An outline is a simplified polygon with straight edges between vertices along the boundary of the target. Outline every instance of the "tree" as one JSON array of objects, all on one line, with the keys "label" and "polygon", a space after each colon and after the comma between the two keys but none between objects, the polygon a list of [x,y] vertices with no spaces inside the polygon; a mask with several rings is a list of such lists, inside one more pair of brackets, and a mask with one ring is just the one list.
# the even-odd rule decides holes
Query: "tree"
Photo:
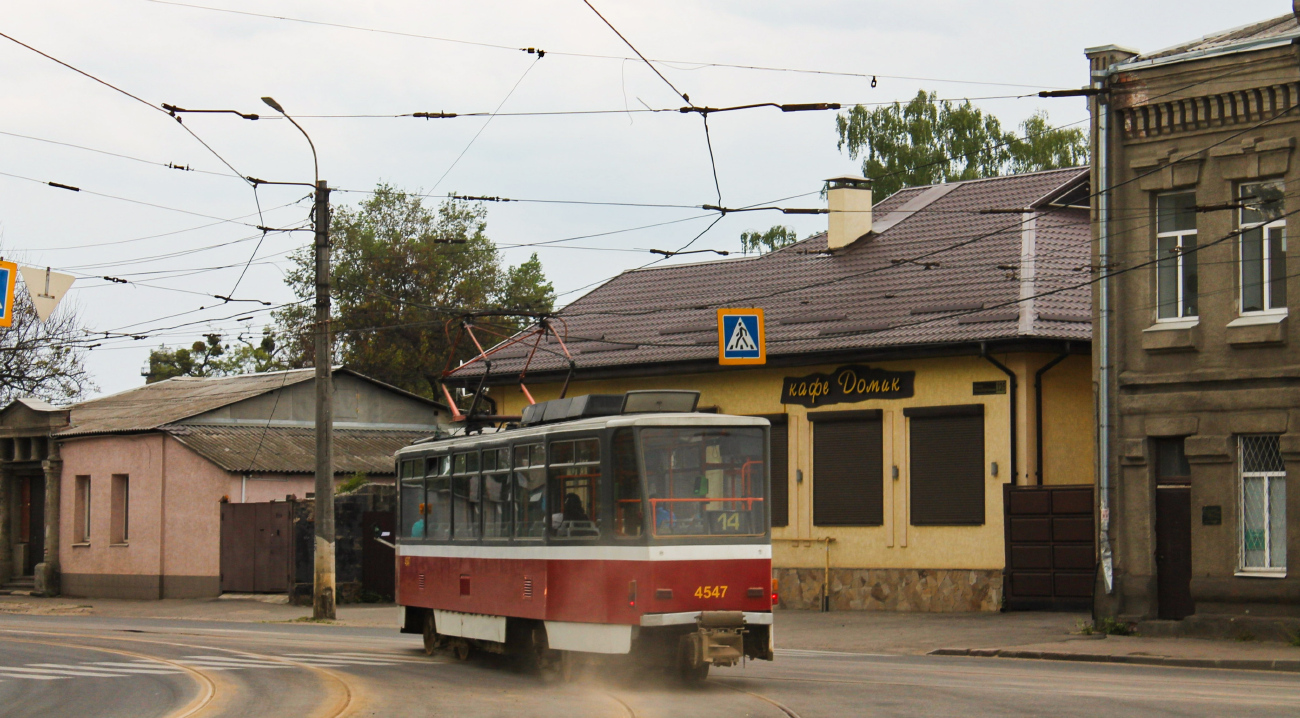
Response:
[{"label": "tree", "polygon": [[1081,165],[1088,160],[1088,144],[1082,129],[1059,129],[1050,127],[1041,111],[1020,123],[1019,133],[1004,132],[999,120],[966,102],[939,101],[936,93],[922,91],[904,106],[898,102],[869,110],[860,105],[837,117],[838,149],[848,149],[851,158],[863,157],[862,175],[873,180],[873,188],[881,198],[907,187]]},{"label": "tree", "polygon": [[15,293],[11,327],[0,330],[0,407],[22,397],[33,397],[57,405],[75,402],[96,389],[83,363],[88,331],[78,321],[75,304],[66,301],[42,323],[38,317],[34,306],[26,292],[19,288]]},{"label": "tree", "polygon": [[[331,218],[333,322],[337,360],[364,374],[424,396],[435,397],[451,345],[443,326],[465,311],[486,309],[515,309],[542,312],[551,311],[556,296],[536,255],[516,267],[504,267],[500,254],[487,236],[484,205],[449,198],[432,210],[421,197],[381,184],[372,197],[355,208],[340,207]],[[312,366],[314,308],[307,301],[280,309],[274,315],[282,333],[291,340],[287,361],[294,366]],[[297,297],[307,300],[315,293],[313,249],[307,247],[293,255],[294,265],[286,277]],[[522,327],[527,321],[484,318],[478,322],[510,333]],[[460,346],[456,359],[467,359],[475,353],[473,347]]]},{"label": "tree", "polygon": [[188,348],[169,348],[164,345],[150,352],[149,363],[149,373],[145,383],[152,383],[179,376],[203,377],[214,376],[226,376],[249,373],[272,371],[287,368],[281,357],[283,351],[277,345],[274,330],[267,326],[258,342],[254,343],[252,339],[241,333],[233,342],[226,342],[221,334],[213,333],[205,336],[205,341],[196,341]]},{"label": "tree", "polygon": [[754,231],[746,231],[741,233],[741,244],[743,253],[748,254],[752,251],[761,254],[773,251],[793,244],[799,240],[793,228],[777,225],[764,232]]}]

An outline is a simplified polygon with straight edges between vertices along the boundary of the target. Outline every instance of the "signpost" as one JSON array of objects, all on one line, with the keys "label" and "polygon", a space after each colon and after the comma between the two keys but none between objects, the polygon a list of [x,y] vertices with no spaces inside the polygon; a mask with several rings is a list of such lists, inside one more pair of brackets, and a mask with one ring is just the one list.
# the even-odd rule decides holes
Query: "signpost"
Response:
[{"label": "signpost", "polygon": [[11,327],[13,319],[13,313],[17,272],[17,264],[0,260],[0,301],[4,303],[0,308],[0,327]]},{"label": "signpost", "polygon": [[48,267],[43,269],[35,267],[24,266],[19,269],[40,321],[46,321],[76,279],[71,275],[52,271]]},{"label": "signpost", "polygon": [[758,308],[719,308],[717,312],[718,323],[719,365],[761,365],[766,363],[764,319],[763,309]]}]

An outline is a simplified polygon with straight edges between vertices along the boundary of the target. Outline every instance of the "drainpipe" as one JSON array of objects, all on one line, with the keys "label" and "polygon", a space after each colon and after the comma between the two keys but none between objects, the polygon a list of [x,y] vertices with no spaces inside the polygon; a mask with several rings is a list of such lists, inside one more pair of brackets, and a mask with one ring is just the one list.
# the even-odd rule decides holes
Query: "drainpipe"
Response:
[{"label": "drainpipe", "polygon": [[987,353],[987,347],[985,342],[980,342],[980,356],[985,359],[1006,374],[1009,378],[1008,385],[1009,407],[1010,460],[1011,482],[1013,486],[1018,485],[1018,466],[1017,457],[1018,451],[1017,428],[1017,401],[1018,385],[1016,373]]},{"label": "drainpipe", "polygon": [[1042,378],[1045,373],[1070,356],[1070,346],[1067,342],[1063,353],[1045,365],[1036,372],[1034,385],[1035,393],[1035,405],[1036,427],[1035,441],[1036,445],[1036,486],[1043,486],[1043,401]]},{"label": "drainpipe", "polygon": [[[1109,157],[1109,104],[1100,93],[1095,99],[1098,125],[1098,157],[1096,177],[1098,204],[1098,244],[1100,271],[1098,295],[1098,328],[1099,336],[1097,437],[1098,441],[1097,465],[1099,497],[1099,550],[1106,593],[1114,594],[1113,567],[1113,553],[1109,538],[1110,522],[1110,399],[1111,377],[1110,338],[1110,251],[1109,224],[1110,218]],[[1099,90],[1105,89],[1111,70],[1107,69],[1094,77],[1094,87]]]}]

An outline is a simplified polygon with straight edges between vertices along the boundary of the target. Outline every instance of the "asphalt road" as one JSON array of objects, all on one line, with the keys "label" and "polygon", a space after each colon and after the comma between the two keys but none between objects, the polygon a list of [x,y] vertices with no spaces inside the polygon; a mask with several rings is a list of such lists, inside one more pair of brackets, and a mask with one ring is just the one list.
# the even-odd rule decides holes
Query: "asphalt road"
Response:
[{"label": "asphalt road", "polygon": [[775,663],[750,662],[746,667],[716,670],[702,687],[688,688],[664,679],[594,666],[568,684],[549,684],[508,660],[487,656],[460,663],[448,657],[425,657],[418,638],[384,630],[305,624],[250,624],[86,617],[0,616],[0,716],[55,718],[185,716],[331,717],[336,716],[492,716],[680,718],[684,717],[841,718],[848,716],[1234,716],[1300,715],[1300,674],[954,657],[864,655],[779,649]]}]

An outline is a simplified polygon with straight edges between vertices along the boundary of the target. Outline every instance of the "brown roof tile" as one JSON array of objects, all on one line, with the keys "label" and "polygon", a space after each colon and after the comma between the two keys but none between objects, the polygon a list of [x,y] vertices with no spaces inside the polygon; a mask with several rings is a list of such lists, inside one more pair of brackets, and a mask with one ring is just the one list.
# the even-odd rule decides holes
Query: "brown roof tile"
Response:
[{"label": "brown roof tile", "polygon": [[[1072,286],[1088,279],[1090,228],[1087,210],[1046,206],[1050,200],[1087,181],[1087,168],[1074,168],[956,183],[919,211],[904,215],[899,209],[932,187],[906,188],[875,205],[873,217],[897,216],[898,221],[884,231],[828,256],[824,233],[767,255],[627,271],[567,306],[560,314],[578,370],[709,360],[716,356],[716,308],[759,306],[765,310],[768,358],[847,351],[1023,338],[1089,341],[1092,327],[1087,323],[1034,320],[1021,332],[1020,313],[1090,316],[1090,288]],[[1032,211],[1036,252],[1022,259],[1022,214],[980,214],[987,209]],[[1028,263],[1032,259],[1034,294],[1057,289],[1061,292],[1034,300],[1032,309],[1020,300]],[[568,366],[562,357],[538,352],[529,373],[563,370]],[[515,356],[493,356],[493,375],[506,376],[523,366],[522,350]],[[1012,316],[997,321],[961,319],[974,312]],[[912,310],[940,306],[973,308],[917,315]],[[481,374],[481,362],[462,367],[460,377]],[[904,261],[935,250],[944,250],[920,261]],[[787,321],[794,317],[826,318],[830,321]]]}]

